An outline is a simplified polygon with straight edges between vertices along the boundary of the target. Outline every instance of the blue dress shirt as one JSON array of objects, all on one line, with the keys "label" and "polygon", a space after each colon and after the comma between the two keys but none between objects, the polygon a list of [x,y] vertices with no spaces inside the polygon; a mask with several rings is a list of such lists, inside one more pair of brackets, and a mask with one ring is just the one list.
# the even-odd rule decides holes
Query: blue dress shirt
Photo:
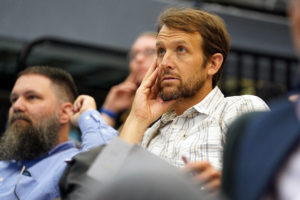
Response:
[{"label": "blue dress shirt", "polygon": [[[71,141],[63,143],[50,150],[47,154],[39,158],[32,160],[18,162],[14,161],[9,162],[5,161],[0,161],[0,200],[17,200],[17,196],[22,200],[52,200],[60,196],[58,184],[60,178],[66,166],[66,161],[70,161],[72,157],[81,152],[100,145],[108,143],[113,137],[118,135],[117,131],[106,124],[97,110],[88,110],[81,115],[78,122],[82,133],[82,145],[81,149],[76,148],[75,143]],[[23,173],[21,174],[22,169],[23,169]],[[14,192],[15,189],[16,195]]]}]

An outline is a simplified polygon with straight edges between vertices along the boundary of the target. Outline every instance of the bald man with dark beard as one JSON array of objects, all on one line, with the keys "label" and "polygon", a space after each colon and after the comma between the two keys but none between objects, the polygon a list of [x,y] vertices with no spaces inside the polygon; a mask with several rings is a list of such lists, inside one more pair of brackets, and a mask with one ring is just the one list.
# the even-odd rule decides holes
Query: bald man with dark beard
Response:
[{"label": "bald man with dark beard", "polygon": [[[38,123],[37,125],[33,125],[32,120],[26,115],[22,113],[13,113],[9,120],[9,126],[0,140],[0,160],[13,160],[11,159],[20,160],[26,160],[41,156],[42,155],[47,152],[55,146],[57,142],[59,131],[60,126],[59,121],[59,117],[57,113],[48,117],[49,118],[42,123]],[[22,120],[28,123],[26,124],[18,123],[16,122]]]},{"label": "bald man with dark beard", "polygon": [[[77,89],[70,74],[61,69],[48,67],[30,67],[20,72],[10,95],[11,106],[9,110],[8,128],[0,139],[0,199],[45,200],[51,200],[60,197],[58,185],[58,181],[67,164],[66,162],[80,152],[85,151],[93,147],[107,143],[113,135],[118,133],[107,125],[96,110],[96,102],[90,97],[82,95],[77,98]],[[75,125],[79,124],[82,134],[82,148],[77,148],[74,142],[68,140],[68,134],[70,130],[71,122]],[[98,131],[102,132],[101,136]]]}]

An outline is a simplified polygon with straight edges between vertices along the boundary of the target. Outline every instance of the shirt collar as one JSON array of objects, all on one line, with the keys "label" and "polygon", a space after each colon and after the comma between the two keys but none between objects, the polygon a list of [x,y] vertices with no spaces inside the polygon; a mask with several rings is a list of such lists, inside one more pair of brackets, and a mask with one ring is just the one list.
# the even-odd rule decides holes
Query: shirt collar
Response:
[{"label": "shirt collar", "polygon": [[67,149],[75,147],[75,143],[72,141],[68,141],[63,143],[62,143],[56,146],[52,149],[45,155],[41,157],[37,158],[33,160],[26,161],[22,161],[20,165],[24,165],[26,166],[26,170],[29,171],[32,177],[37,180],[40,176],[41,177],[40,171],[41,167],[35,164],[42,160],[56,153],[58,153]]},{"label": "shirt collar", "polygon": [[160,122],[161,125],[165,124],[171,120],[173,120],[176,116],[176,114],[174,110],[173,110],[171,111],[170,111],[162,115]]},{"label": "shirt collar", "polygon": [[220,89],[216,86],[202,101],[192,107],[194,108],[200,113],[202,113],[208,115],[212,115],[215,111],[217,106],[224,100],[224,96]]},{"label": "shirt collar", "polygon": [[[184,116],[193,115],[193,113],[197,112],[208,115],[212,115],[218,105],[224,100],[224,96],[220,89],[216,86],[204,99],[197,104],[190,108],[186,110],[183,114]],[[161,124],[165,124],[176,117],[176,114],[174,110],[172,110],[162,115],[161,121],[160,119]]]},{"label": "shirt collar", "polygon": [[72,147],[76,147],[75,142],[71,141],[67,141],[67,142],[62,143],[58,145],[52,149],[48,152],[48,156],[49,156],[56,153],[56,152],[60,152],[66,150],[64,149],[68,149]]}]

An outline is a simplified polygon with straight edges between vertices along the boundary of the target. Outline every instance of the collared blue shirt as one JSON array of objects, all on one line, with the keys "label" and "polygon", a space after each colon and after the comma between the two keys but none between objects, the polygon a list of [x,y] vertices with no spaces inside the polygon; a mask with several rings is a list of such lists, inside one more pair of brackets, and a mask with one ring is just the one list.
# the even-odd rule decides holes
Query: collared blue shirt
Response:
[{"label": "collared blue shirt", "polygon": [[[81,149],[76,148],[75,143],[70,141],[58,145],[45,155],[39,158],[32,160],[15,162],[17,161],[6,162],[8,161],[0,161],[0,200],[18,200],[14,192],[15,188],[18,196],[21,200],[52,200],[60,196],[58,184],[60,178],[66,166],[66,161],[70,161],[72,157],[81,152],[90,149],[90,148],[108,143],[113,137],[118,135],[117,131],[106,124],[97,110],[88,110],[81,115],[78,122],[82,133],[82,145]],[[21,175],[22,168],[25,167],[24,171]]]}]

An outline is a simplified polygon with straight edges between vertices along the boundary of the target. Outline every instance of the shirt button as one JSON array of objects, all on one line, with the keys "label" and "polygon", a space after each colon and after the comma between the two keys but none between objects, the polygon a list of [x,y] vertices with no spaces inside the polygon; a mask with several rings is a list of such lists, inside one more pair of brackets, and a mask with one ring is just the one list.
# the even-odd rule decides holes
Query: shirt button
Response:
[{"label": "shirt button", "polygon": [[0,182],[1,182],[5,179],[3,177],[0,177]]},{"label": "shirt button", "polygon": [[90,116],[86,116],[85,120],[86,118],[86,120],[90,120]]},{"label": "shirt button", "polygon": [[72,159],[71,158],[68,158],[64,159],[64,162],[68,162],[67,163],[72,161]]}]

